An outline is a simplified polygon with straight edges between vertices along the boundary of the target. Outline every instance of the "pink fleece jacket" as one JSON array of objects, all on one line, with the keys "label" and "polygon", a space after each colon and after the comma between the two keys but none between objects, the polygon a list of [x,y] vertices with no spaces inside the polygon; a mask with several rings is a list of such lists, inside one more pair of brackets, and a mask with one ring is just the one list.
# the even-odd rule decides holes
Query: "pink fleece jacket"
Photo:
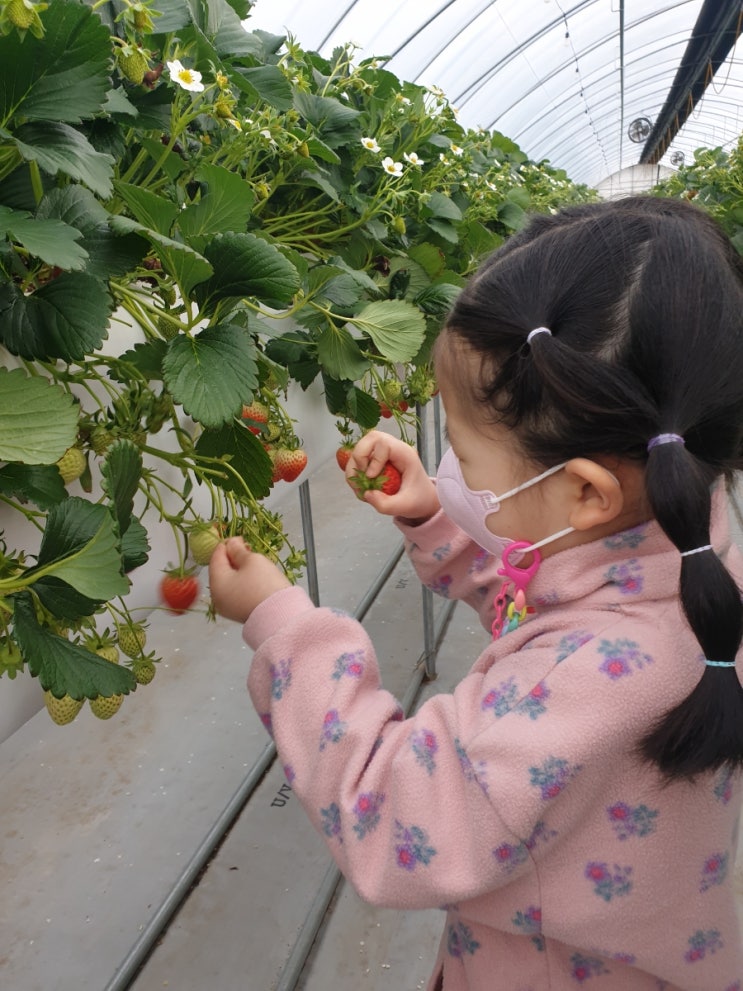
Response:
[{"label": "pink fleece jacket", "polygon": [[[703,657],[677,602],[680,556],[654,522],[546,558],[528,592],[537,612],[526,623],[490,644],[452,694],[436,695],[405,720],[397,700],[381,687],[375,652],[361,624],[342,612],[314,607],[301,588],[278,591],[258,607],[244,626],[244,639],[255,651],[248,683],[253,702],[275,741],[289,781],[346,877],[367,902],[405,909],[443,907],[447,921],[428,991],[566,991],[581,987],[610,991],[742,991],[743,955],[732,882],[741,796],[741,778],[725,770],[663,788],[658,773],[635,758],[636,744],[657,718],[688,695],[703,673]],[[437,592],[475,605],[489,630],[498,564],[441,514],[414,529],[398,521],[420,579]],[[723,495],[718,495],[712,533],[715,550],[741,581],[740,554],[729,542]]]}]

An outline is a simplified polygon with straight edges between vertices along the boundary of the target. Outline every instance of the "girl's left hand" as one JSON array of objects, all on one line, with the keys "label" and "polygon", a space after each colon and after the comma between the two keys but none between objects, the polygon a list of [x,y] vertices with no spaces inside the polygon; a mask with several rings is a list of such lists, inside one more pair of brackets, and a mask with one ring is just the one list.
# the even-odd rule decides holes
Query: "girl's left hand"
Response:
[{"label": "girl's left hand", "polygon": [[218,545],[213,553],[209,565],[209,580],[211,596],[216,612],[225,617],[243,624],[258,605],[275,592],[292,586],[283,572],[265,556],[255,553],[238,537],[233,537]]}]

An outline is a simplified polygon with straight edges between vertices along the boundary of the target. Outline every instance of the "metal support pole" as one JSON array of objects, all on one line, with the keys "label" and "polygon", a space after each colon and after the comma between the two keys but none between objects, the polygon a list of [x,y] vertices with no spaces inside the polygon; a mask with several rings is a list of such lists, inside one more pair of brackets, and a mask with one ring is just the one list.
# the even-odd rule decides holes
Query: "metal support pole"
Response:
[{"label": "metal support pole", "polygon": [[317,569],[317,562],[311,506],[309,482],[305,480],[299,486],[300,511],[304,543],[307,559],[307,569],[308,593],[314,605],[319,606],[319,587]]}]

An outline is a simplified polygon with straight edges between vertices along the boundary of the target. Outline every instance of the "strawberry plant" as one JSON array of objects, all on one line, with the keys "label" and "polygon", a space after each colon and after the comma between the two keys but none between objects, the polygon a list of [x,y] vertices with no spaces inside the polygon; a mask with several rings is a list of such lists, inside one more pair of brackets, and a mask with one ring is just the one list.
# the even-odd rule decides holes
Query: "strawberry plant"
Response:
[{"label": "strawberry plant", "polygon": [[[131,574],[150,559],[149,528],[170,527],[178,577],[184,575],[188,551],[197,563],[208,559],[211,522],[219,521],[219,536],[239,535],[296,579],[305,561],[264,501],[275,483],[307,470],[296,425],[286,411],[288,390],[320,382],[330,416],[360,435],[389,411],[403,432],[415,422],[413,404],[431,398],[429,353],[446,311],[481,256],[522,224],[529,208],[547,209],[590,194],[544,163],[535,165],[504,135],[464,131],[443,94],[399,79],[372,59],[354,64],[354,45],[340,46],[329,58],[304,50],[294,38],[265,33],[246,0],[93,0],[0,0],[0,532],[17,518],[37,535],[19,548],[0,543],[0,674],[30,673],[54,699],[88,700],[103,718],[153,672],[138,652],[129,663],[110,664],[95,651],[93,634],[108,622],[121,631],[138,625],[127,603]],[[117,348],[112,334],[122,321],[138,329],[135,342]],[[197,491],[208,508],[195,509]]]}]

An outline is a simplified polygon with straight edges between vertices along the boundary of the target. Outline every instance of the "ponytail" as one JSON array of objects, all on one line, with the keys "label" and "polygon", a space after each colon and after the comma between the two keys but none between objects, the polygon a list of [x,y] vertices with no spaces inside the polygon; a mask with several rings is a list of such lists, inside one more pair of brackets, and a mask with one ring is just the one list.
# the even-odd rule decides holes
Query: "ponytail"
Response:
[{"label": "ponytail", "polygon": [[743,636],[743,605],[740,592],[733,578],[713,550],[704,550],[709,544],[711,509],[711,471],[686,450],[683,443],[650,444],[645,478],[647,494],[655,517],[667,536],[681,552],[680,599],[685,616],[702,649],[706,663],[703,676],[690,695],[663,717],[641,742],[642,756],[658,765],[667,778],[690,777],[726,765],[730,767],[743,766],[743,691],[734,664]]}]

